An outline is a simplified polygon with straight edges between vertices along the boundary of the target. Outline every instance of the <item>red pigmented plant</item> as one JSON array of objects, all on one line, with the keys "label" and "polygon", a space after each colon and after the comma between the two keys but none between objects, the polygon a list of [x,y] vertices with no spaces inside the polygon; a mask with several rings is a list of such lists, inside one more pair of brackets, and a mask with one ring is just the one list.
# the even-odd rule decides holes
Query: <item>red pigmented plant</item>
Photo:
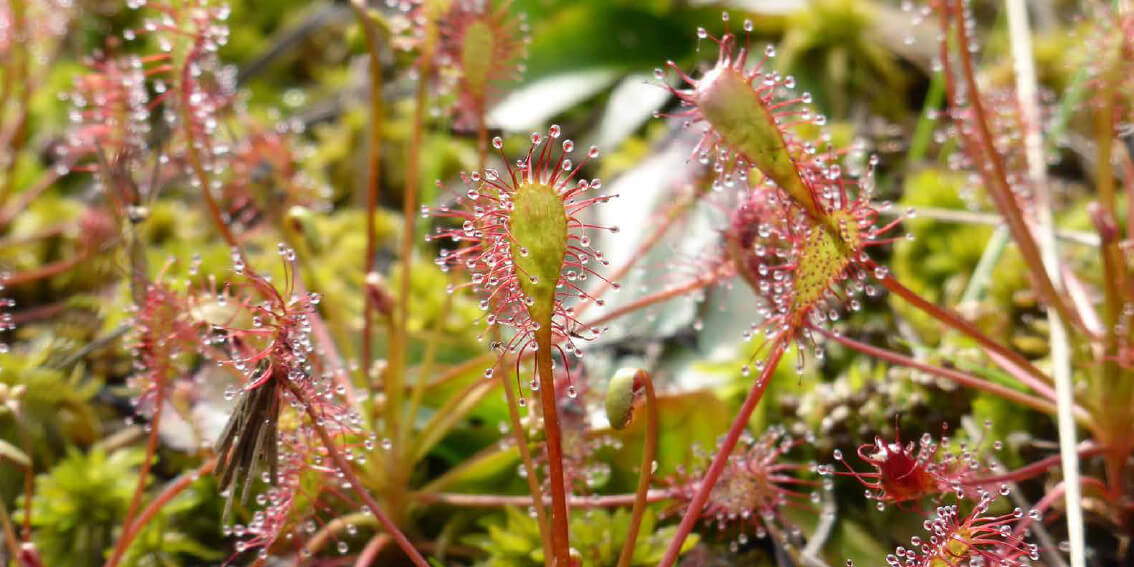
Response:
[{"label": "red pigmented plant", "polygon": [[[439,231],[430,239],[445,238],[464,245],[456,250],[443,250],[436,263],[444,267],[461,266],[472,274],[468,284],[480,295],[487,326],[506,326],[513,334],[501,344],[493,344],[501,353],[515,357],[518,376],[520,359],[528,349],[534,350],[538,373],[530,382],[531,390],[540,392],[552,494],[552,542],[556,564],[568,565],[566,481],[564,477],[562,438],[557,406],[552,351],[558,352],[565,365],[569,354],[581,354],[573,338],[594,339],[602,332],[598,328],[582,329],[567,301],[589,298],[581,285],[591,276],[602,278],[591,266],[606,263],[601,253],[590,246],[589,230],[603,228],[588,224],[578,216],[587,207],[610,200],[612,196],[590,194],[602,188],[598,179],[577,179],[581,168],[599,153],[593,146],[577,165],[568,157],[575,147],[571,140],[559,141],[561,129],[553,124],[545,137],[533,132],[527,154],[512,166],[501,151],[506,170],[488,169],[463,176],[467,191],[458,197],[458,207],[429,210],[430,215],[459,220],[461,227]],[[499,137],[492,144],[499,152],[504,144]],[[557,158],[554,153],[556,143],[561,147]]]},{"label": "red pigmented plant", "polygon": [[939,506],[923,526],[928,535],[911,538],[910,547],[898,547],[895,553],[887,556],[886,561],[892,567],[931,567],[961,565],[987,565],[991,567],[1013,567],[1030,565],[1031,561],[1039,559],[1038,547],[1027,542],[1012,529],[1025,517],[1019,507],[1009,514],[993,515],[988,510],[996,499],[990,495],[984,494],[967,514],[962,514],[958,505]]},{"label": "red pigmented plant", "polygon": [[[758,438],[745,440],[729,460],[724,474],[713,488],[701,514],[703,523],[715,527],[717,531],[735,533],[736,543],[744,545],[752,534],[761,539],[771,532],[780,540],[784,535],[784,509],[794,507],[808,508],[811,504],[813,491],[819,488],[819,482],[799,477],[811,467],[786,460],[784,455],[803,444],[803,440],[791,437],[781,428],[773,427],[768,429]],[[680,513],[696,494],[702,481],[703,470],[695,469],[688,471],[679,471],[671,481],[674,493],[674,509]]]},{"label": "red pigmented plant", "polygon": [[953,493],[959,498],[976,495],[974,486],[982,476],[988,476],[988,467],[972,452],[966,449],[957,455],[942,446],[948,442],[947,437],[936,440],[928,433],[923,434],[917,442],[903,442],[897,430],[893,441],[886,441],[876,436],[873,444],[863,444],[857,448],[858,458],[871,467],[873,471],[861,472],[852,467],[843,457],[842,451],[834,450],[834,458],[846,468],[847,472],[837,472],[828,467],[824,472],[852,476],[868,489],[867,498],[876,501],[877,508],[881,510],[888,504],[904,505],[910,503],[919,503],[928,497],[935,497],[939,501],[943,495]]}]

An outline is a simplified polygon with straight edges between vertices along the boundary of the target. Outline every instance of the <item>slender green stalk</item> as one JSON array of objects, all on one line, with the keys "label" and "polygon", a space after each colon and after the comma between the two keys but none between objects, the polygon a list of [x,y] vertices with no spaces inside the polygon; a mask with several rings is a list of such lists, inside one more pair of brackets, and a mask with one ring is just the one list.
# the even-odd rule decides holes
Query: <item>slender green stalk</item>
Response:
[{"label": "slender green stalk", "polygon": [[[427,85],[430,66],[427,58],[421,57],[419,67],[419,79],[416,87],[413,120],[403,191],[403,230],[400,253],[401,265],[394,322],[391,328],[389,360],[390,364],[384,385],[386,397],[386,422],[392,439],[401,439],[400,428],[404,387],[408,369],[408,326],[410,306],[410,290],[417,212],[417,196],[420,173],[420,155],[423,138],[425,108],[427,103]],[[398,451],[404,453],[408,450],[403,442]]]},{"label": "slender green stalk", "polygon": [[933,132],[936,127],[937,120],[930,117],[930,112],[936,112],[944,101],[945,87],[945,76],[940,72],[933,75],[918,122],[915,128],[910,146],[906,156],[906,163],[910,165],[919,163],[925,156],[933,137]]},{"label": "slender green stalk", "polygon": [[[1041,121],[1038,99],[1038,92],[1026,5],[1022,0],[1006,0],[1010,36],[1016,77],[1017,95],[1025,126],[1025,153],[1036,202],[1036,211],[1041,234],[1040,243],[1043,265],[1056,293],[1062,293],[1062,278],[1054,227],[1050,189],[1047,180],[1040,127]],[[1057,305],[1049,304],[1047,309],[1050,331],[1051,358],[1057,397],[1058,430],[1062,470],[1067,489],[1065,493],[1066,516],[1069,538],[1071,567],[1086,567],[1085,540],[1079,465],[1076,436],[1070,347],[1067,325],[1070,321],[1062,318]],[[1110,162],[1110,154],[1104,161]],[[1110,195],[1113,201],[1113,186]]]},{"label": "slender green stalk", "polygon": [[[427,385],[426,380],[433,372],[439,346],[443,339],[444,327],[451,311],[453,300],[453,294],[446,294],[443,300],[442,308],[435,324],[428,339],[424,356],[412,388],[407,416],[408,422],[412,423],[416,418],[417,413],[423,401]],[[410,428],[403,428],[403,439],[408,441]]]},{"label": "slender green stalk", "polygon": [[618,567],[630,567],[646,506],[656,455],[659,420],[655,391],[649,374],[640,370],[637,374],[641,378],[640,382],[646,393],[646,401],[647,419],[642,460],[639,472],[639,480],[635,496],[629,528],[619,560]]}]

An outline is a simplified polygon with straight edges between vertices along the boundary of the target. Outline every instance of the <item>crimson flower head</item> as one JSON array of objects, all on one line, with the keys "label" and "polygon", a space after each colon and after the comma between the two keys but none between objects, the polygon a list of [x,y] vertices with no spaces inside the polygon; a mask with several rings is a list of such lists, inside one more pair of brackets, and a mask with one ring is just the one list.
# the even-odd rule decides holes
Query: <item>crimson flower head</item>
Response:
[{"label": "crimson flower head", "polygon": [[[857,450],[858,458],[874,469],[868,472],[857,471],[846,462],[841,450],[835,450],[834,458],[842,463],[848,471],[835,473],[853,477],[867,488],[867,498],[875,500],[880,511],[889,503],[901,505],[912,502],[917,503],[927,497],[935,496],[939,499],[952,492],[959,498],[978,495],[976,484],[977,477],[989,470],[974,453],[966,449],[957,454],[943,449],[947,441],[944,437],[938,442],[928,433],[923,434],[917,444],[911,441],[904,443],[897,431],[892,442],[875,436],[874,444],[862,444]],[[825,467],[824,473],[834,473],[833,467]]]},{"label": "crimson flower head", "polygon": [[528,153],[511,165],[502,153],[503,140],[497,136],[492,143],[506,163],[503,173],[494,168],[462,175],[466,191],[457,197],[457,206],[426,209],[424,214],[456,220],[460,227],[439,229],[426,240],[447,239],[459,245],[455,250],[443,249],[435,262],[445,270],[458,265],[471,273],[471,281],[458,287],[470,286],[482,296],[480,307],[489,313],[483,318],[488,326],[501,325],[514,333],[505,343],[492,345],[516,355],[517,365],[526,348],[535,348],[537,332],[549,328],[559,354],[580,353],[573,339],[591,340],[601,334],[601,328],[584,329],[574,316],[570,301],[589,298],[584,288],[589,277],[603,278],[594,268],[608,263],[601,252],[592,247],[587,231],[601,229],[617,232],[617,227],[602,227],[586,223],[581,214],[587,207],[610,200],[614,196],[593,194],[602,188],[599,179],[579,179],[581,168],[600,153],[593,146],[577,165],[569,156],[575,147],[571,140],[560,141],[561,129],[553,124],[546,136],[533,132]]}]

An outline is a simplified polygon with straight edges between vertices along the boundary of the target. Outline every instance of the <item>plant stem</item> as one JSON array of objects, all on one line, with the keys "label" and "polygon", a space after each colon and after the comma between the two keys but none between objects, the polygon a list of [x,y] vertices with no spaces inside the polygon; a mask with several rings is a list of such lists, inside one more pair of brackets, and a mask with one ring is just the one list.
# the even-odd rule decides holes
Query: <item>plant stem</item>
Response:
[{"label": "plant stem", "polygon": [[9,95],[15,87],[20,90],[15,105],[17,109],[15,121],[11,126],[4,124],[4,131],[0,132],[9,160],[5,168],[3,185],[0,185],[0,205],[4,205],[14,186],[19,154],[25,140],[24,132],[31,95],[31,88],[28,73],[28,62],[29,58],[26,7],[24,0],[14,0],[10,5],[11,20],[9,33],[13,41],[9,50],[10,65],[4,77],[6,84],[0,97],[0,119],[6,112]]},{"label": "plant stem", "polygon": [[[1056,406],[1053,402],[1012,389],[957,370],[943,368],[924,363],[884,348],[876,347],[821,328],[816,328],[815,332],[843,345],[868,355],[891,363],[908,367],[949,380],[959,385],[993,394],[1006,400],[1018,403],[1049,415],[1056,413]],[[1089,420],[1088,414],[1078,407],[1080,419]]]},{"label": "plant stem", "polygon": [[[545,504],[544,504],[536,470],[531,455],[526,435],[519,414],[517,400],[510,380],[506,378],[501,378],[507,400],[508,410],[512,433],[525,471],[525,477],[531,496],[527,503],[518,505],[529,505],[534,507],[543,550],[545,567],[552,567],[552,549],[550,543],[550,532]],[[498,372],[503,365],[502,360],[496,366]]]},{"label": "plant stem", "polygon": [[[994,143],[969,49],[970,43],[965,23],[964,0],[953,0],[953,15],[957,37],[957,50],[961,63],[961,68],[967,90],[967,99],[973,112],[980,152],[988,161],[991,169],[977,168],[985,175],[986,189],[1000,211],[1027,265],[1040,294],[1067,323],[1081,326],[1081,321],[1056,287],[1044,266],[1042,255],[1023,212],[1012,191],[1003,160]],[[955,90],[950,88],[948,93],[949,105],[956,105]],[[950,73],[947,53],[942,62],[946,65],[946,74]],[[947,28],[948,15],[942,9],[943,19]],[[973,155],[974,160],[980,155]]]},{"label": "plant stem", "polygon": [[71,269],[81,264],[88,259],[92,254],[88,252],[83,252],[66,259],[56,261],[52,263],[34,269],[13,273],[7,276],[5,280],[5,285],[11,286],[20,285],[30,282],[55,276]]},{"label": "plant stem", "polygon": [[685,294],[691,291],[711,285],[733,274],[734,270],[730,264],[724,264],[688,282],[659,291],[617,308],[583,325],[586,328],[595,327],[616,319],[626,314]]},{"label": "plant stem", "polygon": [[[368,173],[366,207],[366,254],[363,272],[364,279],[375,270],[376,250],[376,235],[375,218],[377,206],[380,199],[380,174],[382,139],[383,105],[382,94],[382,71],[378,32],[368,13],[365,3],[361,0],[351,0],[350,5],[359,21],[363,31],[367,48],[369,52],[370,92],[370,112],[369,145],[367,164]],[[372,361],[372,349],[374,314],[375,307],[372,294],[366,293],[364,297],[361,368],[364,383],[369,380]]]},{"label": "plant stem", "polygon": [[[613,284],[618,282],[652,249],[668,230],[697,199],[700,193],[692,192],[667,209],[661,221],[654,226],[653,231],[646,236],[625,262],[607,276],[593,293],[588,294],[588,298],[601,298]],[[592,299],[587,299],[576,306],[575,311],[576,316],[580,315],[589,307],[596,302]]]},{"label": "plant stem", "polygon": [[311,402],[299,387],[289,380],[282,381],[303,406],[310,420],[312,426],[321,440],[328,454],[350,484],[355,492],[407,556],[417,567],[431,567],[400,530],[382,510],[338,449],[326,428],[321,425],[322,419],[316,411]]},{"label": "plant stem", "polygon": [[686,539],[700,516],[713,488],[723,472],[735,447],[744,431],[753,412],[762,397],[779,362],[786,348],[788,333],[782,333],[777,338],[767,358],[763,360],[764,366],[734,420],[730,429],[714,457],[710,467],[701,481],[697,491],[690,503],[658,567],[672,567],[675,563]]},{"label": "plant stem", "polygon": [[[1056,454],[1028,464],[1018,469],[1002,474],[963,480],[962,484],[972,486],[980,486],[1008,482],[1020,482],[1034,477],[1060,464],[1061,460],[1061,455]],[[1105,447],[1096,446],[1085,442],[1077,451],[1079,458],[1088,457],[1107,453],[1109,449]]]},{"label": "plant stem", "polygon": [[[421,491],[413,495],[415,500],[425,503],[435,503],[474,508],[521,507],[548,504],[549,498],[534,498],[530,496],[510,496],[506,495],[427,492]],[[573,508],[613,508],[633,506],[639,497],[637,493],[594,496],[568,496],[568,505]],[[647,490],[644,503],[655,503],[672,499],[674,495],[672,491],[665,489]]]},{"label": "plant stem", "polygon": [[20,547],[20,543],[15,533],[6,505],[0,500],[0,525],[2,525],[5,543],[7,547],[11,558],[15,558],[19,557]]},{"label": "plant stem", "polygon": [[557,407],[556,390],[552,364],[552,327],[549,320],[541,324],[536,333],[536,363],[540,388],[541,407],[543,416],[550,486],[552,498],[551,523],[551,541],[555,567],[571,567],[565,475],[564,476],[562,439]]},{"label": "plant stem", "polygon": [[[122,524],[124,526],[130,526],[140,505],[145,489],[152,463],[155,456],[159,438],[160,420],[164,404],[164,384],[158,387],[154,411],[149,423],[150,430],[148,436],[145,455],[140,468],[136,487]],[[124,538],[125,530],[116,544],[110,558],[105,565],[109,567],[117,566],[125,552],[129,542]]]},{"label": "plant stem", "polygon": [[[1046,178],[1046,161],[1044,157],[1040,127],[1042,118],[1039,111],[1038,92],[1026,5],[1023,0],[1006,0],[1018,99],[1025,126],[1025,147],[1029,178],[1033,186],[1036,214],[1041,232],[1040,243],[1044,270],[1050,279],[1054,293],[1062,292],[1061,267],[1055,238],[1051,191]],[[1062,468],[1068,488],[1065,494],[1066,516],[1070,547],[1070,567],[1085,567],[1085,538],[1075,424],[1070,345],[1067,326],[1071,320],[1060,316],[1057,305],[1049,304],[1047,310],[1050,329],[1051,361],[1057,396],[1058,430]],[[1113,198],[1113,186],[1110,191]]]},{"label": "plant stem", "polygon": [[619,560],[618,567],[630,567],[647,502],[656,454],[658,431],[658,413],[655,392],[651,379],[647,372],[639,372],[639,376],[643,377],[641,383],[646,392],[647,412],[647,419],[642,462],[639,473],[639,480],[635,496],[629,528]]},{"label": "plant stem", "polygon": [[[386,408],[386,421],[391,438],[400,439],[400,419],[403,409],[404,385],[408,370],[408,325],[410,306],[410,288],[417,213],[417,196],[420,172],[420,154],[423,137],[424,117],[427,95],[427,88],[430,65],[427,58],[423,56],[419,62],[419,75],[416,87],[413,119],[403,192],[403,231],[400,250],[401,268],[398,286],[396,315],[391,330],[389,360],[390,366],[386,374],[384,390],[387,397]],[[397,450],[403,452],[407,450],[404,443]]]},{"label": "plant stem", "polygon": [[353,567],[368,567],[373,564],[379,554],[383,549],[391,540],[389,534],[382,533],[375,536],[369,541],[357,558]]},{"label": "plant stem", "polygon": [[21,536],[24,541],[30,541],[32,534],[32,504],[35,486],[34,482],[35,476],[33,446],[31,437],[23,420],[23,415],[18,411],[13,413],[23,450],[29,461],[24,469],[24,490],[25,510],[23,516],[23,523]]},{"label": "plant stem", "polygon": [[[1050,379],[1022,356],[990,338],[970,323],[952,311],[941,307],[925,299],[902,284],[891,275],[888,274],[879,281],[886,288],[949,327],[970,337],[985,349],[999,365],[1023,383],[1050,400],[1055,400],[1055,393],[1047,383]],[[871,269],[875,266],[871,263]]]},{"label": "plant stem", "polygon": [[202,475],[209,474],[214,470],[218,459],[214,456],[204,463],[194,471],[183,474],[170,484],[152,501],[143,510],[132,524],[123,526],[123,534],[119,540],[124,549],[128,549],[129,545],[154,516],[159,512],[162,507],[182,492],[193,482]]}]

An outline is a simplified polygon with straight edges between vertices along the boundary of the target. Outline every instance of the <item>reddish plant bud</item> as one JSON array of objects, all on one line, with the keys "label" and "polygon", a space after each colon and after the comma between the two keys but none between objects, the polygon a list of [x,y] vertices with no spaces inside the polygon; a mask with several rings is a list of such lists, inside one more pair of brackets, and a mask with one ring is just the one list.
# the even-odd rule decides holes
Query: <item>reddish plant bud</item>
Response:
[{"label": "reddish plant bud", "polygon": [[396,305],[396,301],[391,293],[385,280],[382,275],[376,272],[371,272],[366,275],[365,280],[366,291],[378,312],[387,317],[391,316]]}]

